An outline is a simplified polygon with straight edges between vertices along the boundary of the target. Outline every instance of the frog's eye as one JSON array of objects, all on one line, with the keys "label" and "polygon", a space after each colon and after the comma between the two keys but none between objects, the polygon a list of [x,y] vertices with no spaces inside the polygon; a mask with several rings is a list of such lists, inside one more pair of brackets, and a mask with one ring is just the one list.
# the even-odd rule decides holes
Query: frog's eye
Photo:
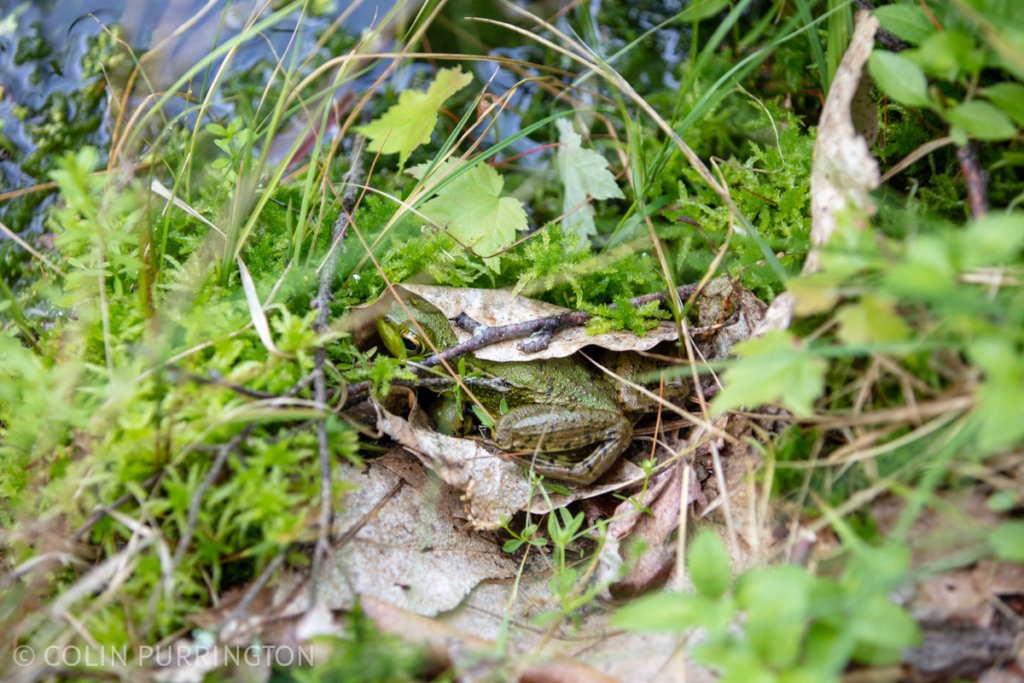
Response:
[{"label": "frog's eye", "polygon": [[401,339],[406,352],[411,355],[418,355],[422,354],[424,350],[424,346],[419,338],[411,330],[403,327],[401,331]]}]

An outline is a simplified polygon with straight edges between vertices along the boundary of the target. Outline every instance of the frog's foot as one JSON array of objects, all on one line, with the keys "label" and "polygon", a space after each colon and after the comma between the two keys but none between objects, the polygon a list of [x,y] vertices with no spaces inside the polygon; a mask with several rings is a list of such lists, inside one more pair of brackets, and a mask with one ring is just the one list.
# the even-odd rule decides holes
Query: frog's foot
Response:
[{"label": "frog's foot", "polygon": [[[529,462],[535,471],[547,477],[582,485],[590,484],[603,474],[626,448],[632,436],[632,423],[621,413],[609,410],[578,408],[560,408],[544,405],[526,405],[512,409],[501,418],[496,429],[496,443],[503,449],[532,451],[537,454]],[[586,448],[596,446],[587,454]]]}]

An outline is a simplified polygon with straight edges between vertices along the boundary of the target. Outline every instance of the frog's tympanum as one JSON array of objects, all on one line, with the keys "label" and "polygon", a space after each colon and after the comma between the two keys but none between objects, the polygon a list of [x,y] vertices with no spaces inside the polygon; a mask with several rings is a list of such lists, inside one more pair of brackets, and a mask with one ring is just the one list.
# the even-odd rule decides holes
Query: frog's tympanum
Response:
[{"label": "frog's tympanum", "polygon": [[[629,444],[634,422],[624,414],[615,386],[605,377],[595,374],[573,357],[516,362],[498,362],[483,360],[470,355],[466,357],[467,385],[486,410],[498,417],[503,399],[508,410],[496,419],[494,441],[500,449],[536,454],[531,463],[535,470],[546,477],[585,485],[594,481],[606,471]],[[439,352],[454,346],[457,339],[445,315],[422,299],[414,297],[405,302],[416,321],[398,304],[376,322],[384,345],[393,355],[404,358],[431,352],[422,337],[425,333]]]}]

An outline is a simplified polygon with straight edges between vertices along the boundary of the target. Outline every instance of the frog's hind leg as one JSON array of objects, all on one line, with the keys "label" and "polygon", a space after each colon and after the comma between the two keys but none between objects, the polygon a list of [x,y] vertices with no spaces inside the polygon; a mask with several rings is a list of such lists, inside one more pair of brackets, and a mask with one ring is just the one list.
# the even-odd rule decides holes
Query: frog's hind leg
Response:
[{"label": "frog's hind leg", "polygon": [[633,429],[631,422],[623,416],[618,416],[622,418],[604,426],[604,439],[587,455],[582,460],[577,457],[559,459],[555,453],[544,453],[530,461],[532,469],[548,478],[569,482],[583,486],[591,484],[606,472],[630,443]]}]

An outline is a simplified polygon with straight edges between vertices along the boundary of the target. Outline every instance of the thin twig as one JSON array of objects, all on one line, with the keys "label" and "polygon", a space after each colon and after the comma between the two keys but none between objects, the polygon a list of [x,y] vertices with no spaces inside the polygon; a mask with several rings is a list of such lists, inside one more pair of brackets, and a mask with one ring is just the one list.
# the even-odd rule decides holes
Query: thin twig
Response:
[{"label": "thin twig", "polygon": [[[522,342],[518,345],[520,350],[526,353],[537,352],[547,347],[553,335],[561,329],[583,325],[595,316],[587,311],[573,311],[507,325],[486,327],[480,326],[471,338],[439,353],[427,358],[412,368],[413,374],[422,375],[427,369],[490,345],[503,341],[531,336],[537,334],[537,338]],[[666,292],[658,292],[631,298],[628,304],[638,306],[654,301],[666,301]],[[371,381],[364,381],[349,386],[349,401],[369,391],[372,385]],[[684,285],[677,289],[680,299],[686,300],[697,291],[697,285]],[[459,316],[464,327],[468,326],[468,317]],[[614,303],[609,308],[615,309]]]},{"label": "thin twig", "polygon": [[228,389],[240,395],[261,400],[278,398],[278,395],[248,388],[244,386],[231,383],[226,380],[222,377],[216,374],[209,376],[200,375],[185,371],[175,366],[168,367],[172,380],[177,377],[190,381],[196,384],[207,386],[216,386]]},{"label": "thin twig", "polygon": [[218,454],[206,475],[191,500],[187,516],[186,527],[173,555],[173,567],[178,567],[188,549],[194,534],[203,500],[207,491],[211,488],[218,478],[231,453],[238,449],[259,424],[254,422],[247,425],[229,441],[220,447]]},{"label": "thin twig", "polygon": [[[910,46],[904,41],[892,33],[884,29],[879,29],[876,34],[875,38],[885,48],[893,52],[899,52],[908,49]],[[870,11],[874,11],[875,7],[873,3],[867,0],[853,0],[855,6],[862,10]]]},{"label": "thin twig", "polygon": [[263,589],[277,571],[283,564],[287,556],[288,547],[286,545],[263,570],[257,578],[248,587],[244,595],[235,607],[228,613],[227,617],[221,624],[222,633],[226,626],[234,622],[240,622],[247,612],[249,607],[253,600]]},{"label": "thin twig", "polygon": [[[336,270],[338,253],[344,251],[344,238],[349,226],[355,200],[357,187],[354,181],[362,174],[362,156],[365,140],[362,136],[356,138],[350,157],[350,166],[344,178],[345,188],[342,195],[339,215],[333,226],[331,248],[321,270],[318,291],[313,303],[317,310],[314,328],[318,333],[327,332],[333,283]],[[330,538],[333,513],[332,496],[332,466],[327,429],[327,421],[325,417],[318,421],[317,428],[321,491],[320,511],[318,523],[318,539],[313,555],[310,588],[310,606],[316,603],[319,569],[330,548]],[[326,360],[326,351],[322,344],[316,348],[313,374],[314,394],[316,402],[321,405],[326,405],[327,396],[324,367]]]},{"label": "thin twig", "polygon": [[[101,520],[134,497],[135,493],[125,493],[106,506],[96,507],[84,524],[71,534],[69,539],[72,543],[77,542],[97,524]],[[158,474],[153,474],[142,483],[140,488],[147,489],[154,485],[162,473]]]},{"label": "thin twig", "polygon": [[981,166],[978,158],[976,142],[971,141],[957,149],[957,159],[964,177],[968,200],[972,218],[979,219],[983,217],[988,213],[987,188],[988,174]]}]

